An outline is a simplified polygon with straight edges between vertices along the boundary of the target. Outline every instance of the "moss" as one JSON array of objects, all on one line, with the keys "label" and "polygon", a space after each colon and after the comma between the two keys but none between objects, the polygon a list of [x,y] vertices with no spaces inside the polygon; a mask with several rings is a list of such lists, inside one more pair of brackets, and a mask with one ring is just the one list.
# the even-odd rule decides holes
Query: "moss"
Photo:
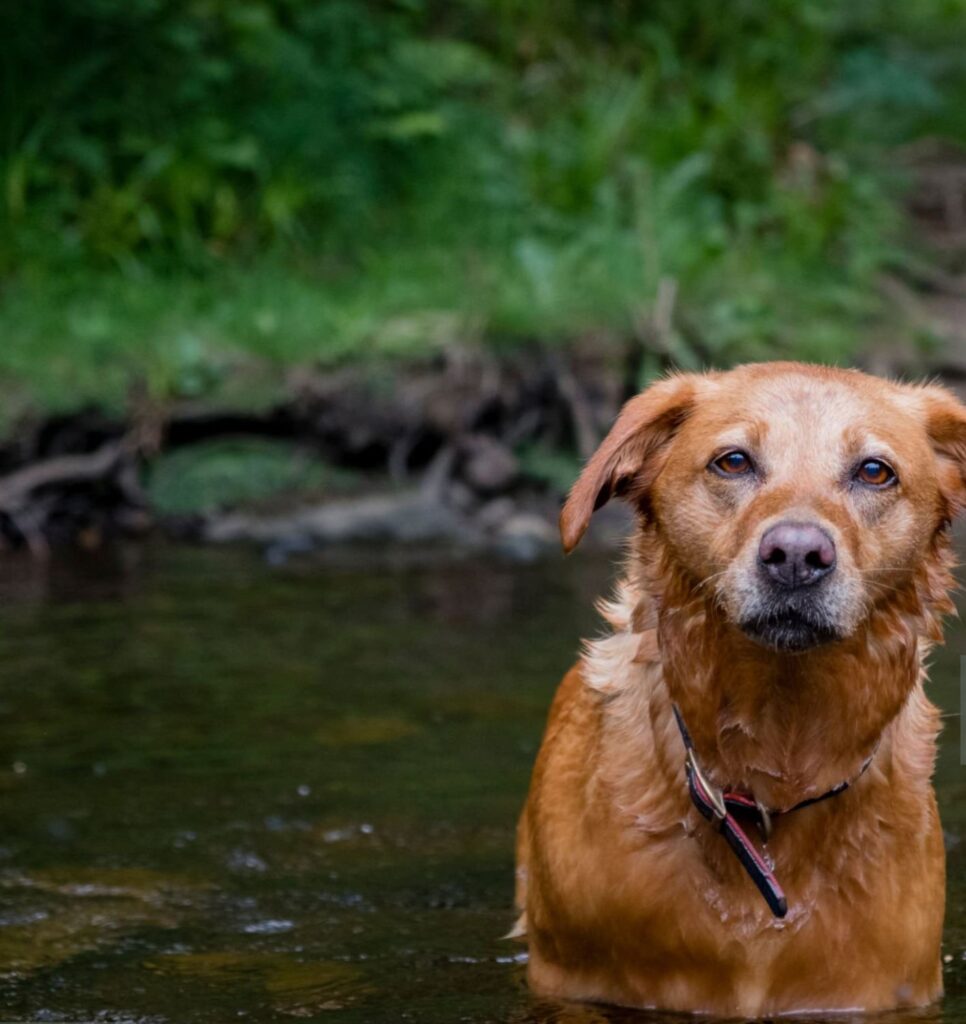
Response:
[{"label": "moss", "polygon": [[249,438],[204,442],[161,455],[149,468],[146,482],[148,495],[153,507],[162,514],[197,514],[277,499],[342,492],[352,486],[352,476],[327,466],[309,452],[284,442]]}]

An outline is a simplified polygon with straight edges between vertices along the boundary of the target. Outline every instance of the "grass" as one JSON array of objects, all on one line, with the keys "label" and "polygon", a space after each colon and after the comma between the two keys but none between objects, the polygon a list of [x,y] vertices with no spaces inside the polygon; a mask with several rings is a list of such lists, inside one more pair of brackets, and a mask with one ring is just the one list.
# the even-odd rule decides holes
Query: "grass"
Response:
[{"label": "grass", "polygon": [[423,358],[458,343],[483,343],[497,348],[530,344],[565,345],[603,332],[632,340],[644,332],[662,280],[675,282],[675,327],[662,342],[684,367],[782,355],[830,361],[846,360],[864,335],[884,315],[871,278],[878,261],[871,259],[869,271],[800,259],[767,246],[737,243],[704,260],[693,261],[677,239],[590,223],[562,238],[534,235],[492,249],[388,246],[333,274],[308,261],[268,256],[254,263],[217,266],[204,273],[98,270],[24,276],[7,284],[0,307],[0,377],[6,394],[1,421],[8,424],[24,413],[68,410],[90,404],[121,411],[135,382],[159,400],[186,398],[255,409],[275,402],[284,391],[287,372],[298,366],[325,368],[343,363]]}]

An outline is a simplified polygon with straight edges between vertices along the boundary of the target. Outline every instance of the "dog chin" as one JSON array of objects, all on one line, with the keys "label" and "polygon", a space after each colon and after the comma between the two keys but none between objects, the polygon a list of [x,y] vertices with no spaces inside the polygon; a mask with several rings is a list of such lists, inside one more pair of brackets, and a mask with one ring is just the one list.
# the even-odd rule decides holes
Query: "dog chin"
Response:
[{"label": "dog chin", "polygon": [[841,632],[828,623],[793,609],[786,609],[765,614],[743,621],[740,627],[746,635],[760,645],[775,651],[785,653],[799,653],[843,638]]}]

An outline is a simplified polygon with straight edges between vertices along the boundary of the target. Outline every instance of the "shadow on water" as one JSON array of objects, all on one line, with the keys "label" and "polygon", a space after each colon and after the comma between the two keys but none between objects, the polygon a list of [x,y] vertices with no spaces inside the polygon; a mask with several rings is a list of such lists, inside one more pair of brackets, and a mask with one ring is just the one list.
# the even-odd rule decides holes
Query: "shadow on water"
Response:
[{"label": "shadow on water", "polygon": [[[606,589],[611,567],[599,555],[525,567],[454,560],[393,567],[310,561],[269,569],[251,552],[142,547],[88,563],[6,564],[0,586],[0,1018],[28,1020],[281,1021],[293,1018],[368,1022],[490,1022],[580,1024],[655,1021],[658,1015],[537,1003],[526,994],[520,947],[498,940],[510,924],[513,829],[553,688],[583,637],[598,630],[592,599]],[[966,771],[958,762],[959,719],[949,718],[937,776],[950,850],[945,1004],[901,1019],[966,1022],[966,789]],[[934,659],[932,695],[948,712],[958,712],[958,655],[966,650],[966,633],[953,623],[947,647]]]}]

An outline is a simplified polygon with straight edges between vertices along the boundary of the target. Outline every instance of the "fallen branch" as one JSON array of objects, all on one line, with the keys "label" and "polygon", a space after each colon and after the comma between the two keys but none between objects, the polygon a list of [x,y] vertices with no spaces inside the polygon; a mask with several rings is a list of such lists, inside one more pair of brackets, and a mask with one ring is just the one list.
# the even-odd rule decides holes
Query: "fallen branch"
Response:
[{"label": "fallen branch", "polygon": [[14,517],[24,509],[35,492],[46,487],[66,486],[101,479],[113,472],[127,452],[127,446],[123,440],[109,442],[92,453],[61,455],[17,470],[0,479],[0,511]]}]

